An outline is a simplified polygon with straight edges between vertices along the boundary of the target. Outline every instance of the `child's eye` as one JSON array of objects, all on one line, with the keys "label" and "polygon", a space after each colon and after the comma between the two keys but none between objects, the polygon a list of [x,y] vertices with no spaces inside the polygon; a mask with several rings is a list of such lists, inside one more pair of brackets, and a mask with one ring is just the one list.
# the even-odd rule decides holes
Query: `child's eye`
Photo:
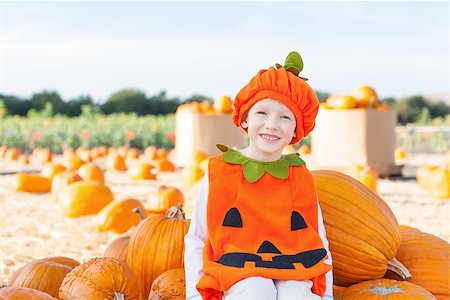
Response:
[{"label": "child's eye", "polygon": [[258,111],[259,112],[255,112],[257,113],[255,114],[266,115],[266,112],[262,111]]},{"label": "child's eye", "polygon": [[289,120],[293,120],[289,117],[290,116],[284,115],[282,116],[281,117],[281,118]]}]

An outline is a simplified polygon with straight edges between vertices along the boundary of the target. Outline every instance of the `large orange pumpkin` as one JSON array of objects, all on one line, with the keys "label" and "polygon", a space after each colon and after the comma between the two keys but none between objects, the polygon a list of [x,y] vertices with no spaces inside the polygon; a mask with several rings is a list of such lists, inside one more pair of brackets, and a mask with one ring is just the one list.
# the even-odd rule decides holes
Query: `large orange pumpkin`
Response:
[{"label": "large orange pumpkin", "polygon": [[65,216],[72,217],[77,217],[85,215],[95,214],[102,210],[106,205],[113,201],[113,194],[107,186],[95,181],[78,181],[66,187],[60,192],[58,196],[61,207]]},{"label": "large orange pumpkin", "polygon": [[175,268],[179,268],[183,267],[184,244],[184,239],[189,227],[189,220],[185,219],[180,206],[179,208],[173,207],[167,212],[167,216],[158,214],[151,215],[140,223],[134,230],[131,235],[128,251],[127,263],[136,275],[144,298],[149,295],[151,285],[155,278],[165,271]]},{"label": "large orange pumpkin", "polygon": [[34,289],[22,287],[3,287],[5,288],[0,288],[0,299],[3,300],[55,300],[58,298],[55,298],[48,294]]},{"label": "large orange pumpkin", "polygon": [[113,201],[104,207],[99,213],[97,217],[98,231],[111,231],[115,233],[123,233],[130,229],[133,226],[138,224],[140,220],[139,215],[132,211],[136,208],[140,208],[144,211],[144,207],[140,201],[135,199],[128,198],[123,200]]},{"label": "large orange pumpkin", "polygon": [[83,179],[84,180],[90,180],[97,181],[103,183],[104,183],[104,174],[102,170],[94,163],[88,163],[83,165],[78,169],[78,173]]},{"label": "large orange pumpkin", "polygon": [[361,281],[383,277],[387,269],[399,269],[405,279],[411,275],[395,258],[395,254],[400,246],[400,232],[396,218],[386,203],[362,183],[344,174],[333,171],[312,171],[317,192],[323,214],[323,218],[333,262],[334,284],[341,286],[347,286]]},{"label": "large orange pumpkin", "polygon": [[431,300],[436,299],[432,294],[425,289],[417,285],[408,282],[385,279],[375,279],[377,280],[364,281],[353,285],[336,295],[335,299],[338,300],[411,300]]},{"label": "large orange pumpkin", "polygon": [[128,248],[130,237],[128,236],[123,236],[118,238],[117,238],[110,243],[107,247],[105,251],[103,256],[106,257],[112,257],[124,262],[127,260]]},{"label": "large orange pumpkin", "polygon": [[51,189],[51,180],[48,178],[37,174],[21,173],[16,173],[15,180],[15,188],[17,191],[33,193],[48,193]]},{"label": "large orange pumpkin", "polygon": [[[450,299],[450,291],[449,287],[450,273],[450,247],[447,242],[431,234],[425,233],[415,228],[404,226],[400,226],[402,240],[400,247],[396,255],[397,259],[411,272],[412,278],[407,280],[421,286],[429,291],[438,299]],[[385,276],[389,278],[400,279],[397,275],[389,272]]]},{"label": "large orange pumpkin", "polygon": [[125,263],[109,256],[104,258],[94,258],[75,268],[64,278],[59,293],[59,298],[63,300],[68,300],[83,299],[87,300],[108,299],[128,299],[126,300],[140,299],[140,290],[135,276],[129,267]]},{"label": "large orange pumpkin", "polygon": [[15,287],[25,287],[35,289],[46,293],[54,297],[58,297],[58,292],[61,284],[64,278],[75,266],[79,264],[78,262],[72,259],[63,257],[55,257],[53,258],[48,258],[40,260],[36,260],[29,263],[15,272],[11,277],[8,283],[8,286]]},{"label": "large orange pumpkin", "polygon": [[149,300],[182,300],[186,299],[185,273],[184,269],[180,268],[176,268],[164,272],[156,278],[152,284],[150,293],[148,296]]}]

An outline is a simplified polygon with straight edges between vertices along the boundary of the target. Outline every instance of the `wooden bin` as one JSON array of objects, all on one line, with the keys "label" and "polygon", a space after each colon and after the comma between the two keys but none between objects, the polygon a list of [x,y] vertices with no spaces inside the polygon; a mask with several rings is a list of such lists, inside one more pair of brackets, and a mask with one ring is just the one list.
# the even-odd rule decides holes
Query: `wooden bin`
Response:
[{"label": "wooden bin", "polygon": [[244,148],[247,144],[247,137],[245,133],[242,129],[237,127],[232,123],[231,114],[204,114],[181,110],[176,113],[176,140],[175,144],[176,152],[176,164],[183,167],[192,165],[195,152],[200,151],[210,156],[216,155],[221,153],[215,144],[223,144],[230,147]]},{"label": "wooden bin", "polygon": [[396,142],[395,134],[396,120],[396,112],[392,110],[355,109],[345,110],[329,110],[321,108],[316,119],[316,125],[312,133],[311,140],[311,151],[315,169],[332,169],[342,171],[347,170],[354,165],[367,163],[375,168],[381,177],[399,174],[401,169],[395,165],[394,154]]}]

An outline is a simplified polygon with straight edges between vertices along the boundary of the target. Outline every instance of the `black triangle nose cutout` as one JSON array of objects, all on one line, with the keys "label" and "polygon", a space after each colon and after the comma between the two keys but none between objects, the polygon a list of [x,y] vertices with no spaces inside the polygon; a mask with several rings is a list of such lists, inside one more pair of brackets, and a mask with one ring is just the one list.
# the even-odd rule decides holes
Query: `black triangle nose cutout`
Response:
[{"label": "black triangle nose cutout", "polygon": [[291,231],[302,229],[307,227],[306,223],[304,219],[298,212],[294,211],[293,210],[291,217]]},{"label": "black triangle nose cutout", "polygon": [[227,213],[224,219],[222,226],[235,227],[243,227],[242,220],[240,213],[237,208],[231,208]]},{"label": "black triangle nose cutout", "polygon": [[258,253],[272,253],[281,254],[281,253],[272,243],[268,241],[264,241],[259,248],[257,252]]}]

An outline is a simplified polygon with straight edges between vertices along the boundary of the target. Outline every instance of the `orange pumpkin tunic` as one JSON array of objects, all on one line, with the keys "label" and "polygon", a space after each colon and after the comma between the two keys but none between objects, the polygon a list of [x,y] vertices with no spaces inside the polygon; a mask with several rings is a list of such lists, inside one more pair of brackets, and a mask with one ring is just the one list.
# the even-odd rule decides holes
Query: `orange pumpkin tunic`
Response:
[{"label": "orange pumpkin tunic", "polygon": [[204,299],[222,299],[222,292],[227,290],[239,280],[253,276],[258,276],[281,280],[311,280],[313,284],[312,292],[322,297],[326,289],[325,275],[332,267],[324,262],[328,255],[318,232],[318,205],[316,192],[311,174],[304,165],[290,166],[287,178],[279,179],[266,172],[254,182],[250,182],[245,178],[242,165],[226,162],[222,159],[226,152],[211,159],[209,163],[209,192],[207,206],[208,237],[205,243],[203,255],[203,268],[204,274],[197,285],[198,290]]}]

